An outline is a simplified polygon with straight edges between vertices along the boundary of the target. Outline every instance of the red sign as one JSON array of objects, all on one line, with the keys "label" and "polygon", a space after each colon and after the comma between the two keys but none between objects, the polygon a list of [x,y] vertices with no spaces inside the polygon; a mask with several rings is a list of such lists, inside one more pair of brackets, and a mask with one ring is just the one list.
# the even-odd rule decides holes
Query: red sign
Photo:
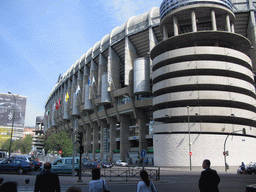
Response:
[{"label": "red sign", "polygon": [[189,155],[192,156],[192,152],[189,152]]},{"label": "red sign", "polygon": [[62,154],[62,150],[59,150],[59,154]]}]

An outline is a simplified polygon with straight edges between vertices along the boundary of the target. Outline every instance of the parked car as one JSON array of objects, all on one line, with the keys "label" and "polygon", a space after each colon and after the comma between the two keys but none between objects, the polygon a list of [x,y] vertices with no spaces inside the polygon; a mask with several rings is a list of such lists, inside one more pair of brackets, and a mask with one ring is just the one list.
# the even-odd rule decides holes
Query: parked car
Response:
[{"label": "parked car", "polygon": [[117,166],[121,166],[126,167],[128,166],[128,163],[122,160],[117,160],[116,163]]},{"label": "parked car", "polygon": [[82,161],[82,169],[85,170],[96,168],[99,168],[99,164],[97,162],[93,161]]},{"label": "parked car", "polygon": [[101,167],[104,168],[110,168],[114,165],[113,164],[106,161],[102,161],[101,163]]},{"label": "parked car", "polygon": [[0,163],[0,172],[17,172],[19,174],[24,174],[24,173],[33,171],[33,165],[30,163],[20,159],[15,159],[9,158],[5,160]]},{"label": "parked car", "polygon": [[25,161],[29,163],[31,160],[32,159],[27,156],[23,155],[14,155],[16,156],[12,156],[9,158],[16,159],[20,159]]},{"label": "parked car", "polygon": [[256,175],[256,162],[254,163],[250,162],[249,165],[245,166],[245,169],[248,174],[250,174],[255,173]]}]

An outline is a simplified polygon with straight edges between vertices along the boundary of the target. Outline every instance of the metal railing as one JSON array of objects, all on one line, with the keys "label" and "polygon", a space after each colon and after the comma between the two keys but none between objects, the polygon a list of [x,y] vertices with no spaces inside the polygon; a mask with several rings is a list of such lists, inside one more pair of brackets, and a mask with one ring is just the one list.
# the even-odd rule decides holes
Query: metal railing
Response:
[{"label": "metal railing", "polygon": [[[141,169],[136,168],[118,169],[114,169],[104,168],[101,170],[102,178],[103,176],[106,180],[111,182],[112,181],[119,180],[127,181],[125,182],[132,180],[139,180],[140,176],[140,171]],[[160,167],[152,169],[144,169],[148,172],[149,178],[150,180],[154,180],[156,181],[160,180]]]}]

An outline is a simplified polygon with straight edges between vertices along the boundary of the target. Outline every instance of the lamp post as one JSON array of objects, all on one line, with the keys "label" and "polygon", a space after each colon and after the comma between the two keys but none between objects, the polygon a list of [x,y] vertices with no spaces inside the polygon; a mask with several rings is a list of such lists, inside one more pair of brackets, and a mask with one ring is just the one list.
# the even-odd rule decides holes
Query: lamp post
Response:
[{"label": "lamp post", "polygon": [[192,169],[192,162],[191,155],[192,157],[191,151],[191,147],[190,132],[190,126],[189,111],[189,106],[187,106],[188,120],[188,126],[189,140],[189,153],[190,167],[190,172]]},{"label": "lamp post", "polygon": [[9,158],[11,154],[11,146],[12,142],[13,130],[14,126],[15,112],[16,99],[14,95],[10,92],[7,93],[10,94],[13,96],[14,100],[13,110],[12,123],[11,137],[10,141],[9,152]]}]

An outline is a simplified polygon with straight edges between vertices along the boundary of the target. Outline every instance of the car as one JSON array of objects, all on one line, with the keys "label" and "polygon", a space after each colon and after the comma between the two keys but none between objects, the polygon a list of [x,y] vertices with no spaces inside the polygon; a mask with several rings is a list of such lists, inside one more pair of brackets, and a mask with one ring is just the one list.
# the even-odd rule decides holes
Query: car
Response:
[{"label": "car", "polygon": [[128,166],[128,163],[122,160],[117,160],[116,163],[117,166],[121,166],[126,167]]},{"label": "car", "polygon": [[33,160],[32,158],[30,162],[34,165],[34,169],[35,171],[39,170],[42,165],[43,165],[42,162],[38,161],[34,159]]},{"label": "car", "polygon": [[30,163],[20,159],[15,159],[9,158],[5,160],[0,163],[0,172],[15,172],[19,174],[22,174],[33,171],[33,165]]},{"label": "car", "polygon": [[29,163],[31,160],[31,158],[27,156],[23,155],[17,155],[9,157],[12,159],[20,159],[25,161]]},{"label": "car", "polygon": [[90,169],[88,170],[95,168],[99,168],[99,164],[97,162],[93,161],[87,161],[89,160],[85,161],[82,161],[82,168],[83,170],[87,170]]},{"label": "car", "polygon": [[104,168],[110,168],[114,165],[113,164],[106,161],[102,161],[101,163],[101,167]]}]

